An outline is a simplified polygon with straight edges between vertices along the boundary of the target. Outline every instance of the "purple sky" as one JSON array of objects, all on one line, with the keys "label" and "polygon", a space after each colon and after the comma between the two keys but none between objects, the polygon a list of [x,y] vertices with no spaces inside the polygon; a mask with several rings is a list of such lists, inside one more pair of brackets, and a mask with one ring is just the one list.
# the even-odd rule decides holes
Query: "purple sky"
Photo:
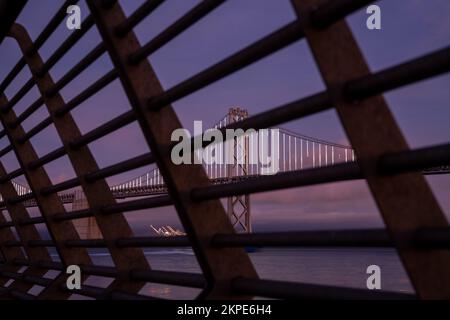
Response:
[{"label": "purple sky", "polygon": [[[169,88],[288,23],[296,18],[289,0],[230,0],[149,58],[165,89]],[[184,126],[191,129],[194,120],[203,120],[205,124],[211,124],[223,116],[232,105],[244,107],[254,114],[325,89],[305,41],[300,41],[210,86],[175,103],[174,106]],[[251,196],[253,220],[256,230],[371,227],[381,225],[381,219],[364,182],[347,182],[307,188],[300,188]],[[379,2],[382,12],[382,31],[368,31],[365,26],[366,14],[361,11],[349,17],[348,21],[372,70],[376,71],[449,45],[450,33],[450,2],[446,0],[386,0]],[[386,98],[410,145],[416,147],[448,142],[450,137],[450,107],[450,74],[387,93]],[[85,102],[72,113],[82,131],[86,132],[129,109],[129,104],[118,80],[94,97]],[[133,124],[89,146],[101,168],[146,152],[148,148],[137,125]],[[299,133],[338,143],[349,143],[334,111],[329,111],[297,121],[291,122],[283,126]],[[140,41],[145,43],[199,2],[192,0],[168,0],[136,28]],[[63,1],[47,0],[31,0],[19,18],[34,39]],[[100,41],[97,30],[93,28],[50,72],[56,82],[61,77]],[[112,68],[109,58],[105,55],[61,92],[67,102]],[[146,224],[177,223],[173,209],[166,208],[127,215],[134,226],[141,226],[137,231],[141,232]],[[0,47],[0,78],[4,77],[12,68],[20,55],[16,43],[8,38]],[[446,213],[450,214],[450,176],[429,177],[430,183]],[[61,145],[54,128],[50,127],[31,140],[40,156]],[[46,166],[52,181],[59,182],[71,178],[74,174],[67,157]],[[63,23],[40,51],[45,61],[53,51],[70,33]],[[5,92],[10,99],[30,76],[29,70],[24,70]],[[144,174],[149,168],[143,168],[109,179],[111,185]],[[39,96],[35,87],[14,109],[19,114]],[[29,130],[49,114],[42,108],[24,123],[25,130]],[[121,0],[127,14],[133,12],[144,0]],[[2,159],[9,172],[19,166],[11,152]],[[83,19],[88,12],[85,3],[81,0]],[[0,143],[0,147],[7,145],[4,138]]]}]

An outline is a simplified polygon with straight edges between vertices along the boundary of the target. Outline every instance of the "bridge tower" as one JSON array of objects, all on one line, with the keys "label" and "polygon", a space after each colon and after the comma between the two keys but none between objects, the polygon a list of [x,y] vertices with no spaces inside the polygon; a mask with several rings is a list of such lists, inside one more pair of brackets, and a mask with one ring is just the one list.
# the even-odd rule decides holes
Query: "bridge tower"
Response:
[{"label": "bridge tower", "polygon": [[[227,198],[227,212],[231,222],[237,232],[250,233],[252,232],[250,209],[250,197],[247,193],[246,195],[234,196]],[[242,136],[244,137],[234,138],[231,151],[233,155],[233,164],[227,164],[227,178],[232,179],[237,176],[244,177],[249,175],[249,136]],[[248,111],[245,109],[235,107],[230,109],[226,117],[226,121],[227,125],[236,122],[240,121],[248,117]]]},{"label": "bridge tower", "polygon": [[[90,217],[86,218],[78,219],[73,221],[75,227],[81,239],[101,239],[102,235],[94,217]],[[82,210],[90,208],[89,207],[87,200],[82,190],[74,190],[74,198],[72,204],[72,211],[77,211]]]}]

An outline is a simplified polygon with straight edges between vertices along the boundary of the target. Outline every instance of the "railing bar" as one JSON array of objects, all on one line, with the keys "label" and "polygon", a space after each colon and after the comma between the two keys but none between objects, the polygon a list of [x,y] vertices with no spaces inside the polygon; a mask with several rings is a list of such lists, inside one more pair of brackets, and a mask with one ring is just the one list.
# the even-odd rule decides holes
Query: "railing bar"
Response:
[{"label": "railing bar", "polygon": [[324,28],[328,26],[332,23],[339,20],[343,19],[350,14],[366,6],[371,3],[378,1],[376,0],[329,0],[321,5],[312,12],[311,17],[311,23],[316,27],[320,28]]},{"label": "railing bar", "polygon": [[298,283],[280,281],[257,279],[253,279],[237,278],[232,281],[232,289],[237,293],[254,295],[278,299],[330,299],[334,300],[351,299],[378,300],[394,299],[395,300],[405,300],[416,299],[416,295],[401,293],[362,289],[339,287],[322,285]]},{"label": "railing bar", "polygon": [[93,49],[77,64],[69,71],[50,89],[44,94],[47,96],[52,96],[58,92],[79,75],[101,56],[107,51],[103,43],[100,43]]},{"label": "railing bar", "polygon": [[338,230],[283,232],[242,234],[229,234],[231,235],[219,234],[215,235],[212,240],[212,245],[219,247],[229,247],[236,246],[240,247],[249,246],[259,246],[264,247],[277,246],[309,246],[318,247],[322,246],[329,247],[392,247],[393,244],[385,229],[375,229],[359,230]]},{"label": "railing bar", "polygon": [[118,174],[138,168],[144,166],[152,164],[155,162],[154,156],[150,152],[145,154],[141,155],[110,166],[104,168],[92,173],[86,175],[85,178],[87,181],[92,182]]},{"label": "railing bar", "polygon": [[41,194],[45,196],[54,193],[67,190],[76,187],[80,185],[80,182],[78,178],[74,178],[69,180],[44,188],[40,190]]},{"label": "railing bar", "polygon": [[94,83],[77,96],[70,101],[64,106],[55,112],[56,116],[60,117],[64,115],[72,110],[101,90],[117,79],[118,75],[116,70],[114,69],[107,73],[101,78]]},{"label": "railing bar", "polygon": [[15,170],[0,178],[0,183],[5,183],[15,178],[16,178],[24,173],[22,168],[19,168]]},{"label": "railing bar", "polygon": [[450,46],[434,52],[409,61],[364,77],[347,82],[344,88],[344,92],[345,96],[352,100],[366,98],[379,94],[388,90],[391,90],[445,73],[450,71]]},{"label": "railing bar", "polygon": [[53,123],[53,122],[50,116],[49,116],[34,127],[29,131],[23,135],[23,136],[18,139],[18,143],[22,144],[41,132]]},{"label": "railing bar", "polygon": [[165,0],[148,0],[143,4],[132,14],[123,22],[114,29],[116,35],[120,37],[123,36],[131,30],[136,26],[151,13],[159,7]]},{"label": "railing bar", "polygon": [[133,63],[137,63],[156,51],[169,42],[198,21],[225,2],[225,0],[205,0],[188,12],[165,30],[136,52],[130,56],[129,60]]},{"label": "railing bar", "polygon": [[90,131],[71,143],[71,147],[76,148],[80,148],[78,147],[84,146],[105,136],[108,134],[113,132],[135,121],[136,117],[133,110],[129,110],[121,115]]},{"label": "railing bar", "polygon": [[168,271],[150,270],[132,270],[130,273],[130,278],[133,280],[150,282],[171,285],[183,286],[197,288],[204,288],[206,284],[205,280],[202,274],[179,272]]},{"label": "railing bar", "polygon": [[299,22],[295,21],[267,36],[242,50],[175,86],[158,96],[151,99],[148,103],[150,109],[157,109],[176,101],[182,98],[239,70],[303,38],[303,32]]},{"label": "railing bar", "polygon": [[190,246],[190,242],[187,237],[183,236],[176,236],[172,237],[141,237],[122,239],[116,239],[116,245],[123,248],[128,247],[181,247]]},{"label": "railing bar", "polygon": [[29,167],[32,170],[36,169],[66,155],[65,148],[61,147],[57,149],[38,159],[32,162],[30,162]]},{"label": "railing bar", "polygon": [[194,201],[203,201],[209,199],[215,199],[223,197],[276,190],[294,187],[306,186],[323,183],[332,182],[352,180],[362,178],[358,164],[354,162],[350,163],[343,163],[321,168],[316,168],[289,172],[285,172],[270,176],[261,176],[251,179],[237,182],[211,186],[204,188],[196,188],[191,191],[191,196]]}]

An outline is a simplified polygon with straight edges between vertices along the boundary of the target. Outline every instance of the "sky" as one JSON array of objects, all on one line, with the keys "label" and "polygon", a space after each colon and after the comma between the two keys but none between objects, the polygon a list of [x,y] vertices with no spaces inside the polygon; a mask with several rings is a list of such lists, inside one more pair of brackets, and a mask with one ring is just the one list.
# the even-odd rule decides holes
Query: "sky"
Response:
[{"label": "sky", "polygon": [[[194,120],[201,120],[206,124],[212,124],[225,115],[230,107],[239,106],[247,109],[252,115],[323,90],[324,85],[305,41],[299,41],[236,73],[174,103],[174,107],[185,128],[192,129]],[[289,0],[228,0],[225,4],[148,58],[164,88],[168,89],[294,20],[296,17]],[[364,181],[355,181],[292,189],[255,195],[251,195],[253,224],[256,231],[283,230],[366,228],[382,226],[381,217]],[[447,46],[450,41],[450,0],[386,0],[377,2],[381,9],[382,30],[367,30],[366,25],[367,14],[361,10],[350,16],[347,20],[372,71],[377,71]],[[385,95],[396,120],[412,148],[447,143],[450,137],[450,89],[450,73],[390,92]],[[83,133],[129,110],[130,106],[118,80],[74,110],[72,114]],[[132,124],[88,146],[101,168],[149,151],[138,124]],[[282,125],[298,133],[337,143],[348,144],[348,140],[335,112],[332,110]],[[134,29],[143,45],[197,4],[200,0],[168,0]],[[63,2],[54,0],[30,0],[19,19],[34,40]],[[87,70],[60,92],[67,102],[113,68],[109,57],[105,54]],[[94,27],[50,72],[55,82],[101,41],[97,31]],[[173,208],[162,208],[126,214],[137,234],[149,233],[148,224],[179,224]],[[13,39],[6,39],[0,46],[0,80],[10,71],[21,55]],[[450,217],[450,176],[426,177],[446,214]],[[39,155],[43,155],[62,145],[52,125],[31,140]],[[45,166],[54,184],[75,177],[67,157]],[[63,23],[41,49],[40,53],[45,61],[70,33]],[[10,99],[30,76],[29,70],[25,69],[5,92]],[[112,177],[107,181],[113,185],[141,175],[148,171],[149,167]],[[38,90],[34,88],[13,109],[19,114],[38,97]],[[49,114],[43,107],[23,123],[26,132]],[[143,0],[121,0],[125,13],[130,14],[142,4]],[[12,152],[1,159],[8,171],[16,169],[18,164]],[[88,14],[86,3],[80,0],[83,20]],[[0,143],[3,148],[8,142],[3,138]]]}]

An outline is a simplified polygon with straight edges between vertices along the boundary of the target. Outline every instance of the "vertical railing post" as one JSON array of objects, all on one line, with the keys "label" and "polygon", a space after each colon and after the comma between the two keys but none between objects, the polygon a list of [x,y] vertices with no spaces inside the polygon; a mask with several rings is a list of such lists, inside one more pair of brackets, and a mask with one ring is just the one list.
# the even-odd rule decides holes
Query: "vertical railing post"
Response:
[{"label": "vertical railing post", "polygon": [[[374,160],[387,153],[407,150],[408,146],[390,111],[386,102],[381,95],[358,101],[348,101],[343,95],[333,94],[333,103],[357,157],[358,163],[376,201],[389,233],[393,239],[406,270],[419,297],[429,299],[450,299],[450,250],[424,250],[415,248],[411,237],[417,229],[423,227],[448,227],[448,223],[431,190],[421,173],[410,173],[384,176],[377,173],[377,164]],[[346,81],[370,74],[369,68],[345,20],[341,20],[329,26],[318,26],[313,20],[322,0],[291,0],[303,29],[305,35],[326,85],[333,92],[342,87]]]},{"label": "vertical railing post", "polygon": [[211,247],[211,239],[217,233],[235,233],[219,200],[195,202],[190,198],[190,192],[193,187],[209,185],[208,178],[202,165],[176,165],[171,161],[169,146],[172,132],[182,127],[172,107],[168,105],[159,110],[149,110],[147,103],[151,98],[161,94],[163,90],[153,69],[146,58],[133,65],[130,63],[128,57],[141,47],[133,31],[121,37],[114,32],[114,27],[125,21],[126,17],[119,4],[105,6],[103,0],[87,0],[88,5],[94,18],[109,54],[120,76],[121,81],[126,93],[137,116],[139,124],[155,158],[159,169],[167,185],[168,191],[174,202],[181,221],[187,233],[207,282],[207,287],[204,291],[202,297],[212,298],[236,298],[245,296],[235,296],[232,291],[232,282],[236,277],[243,276],[253,278],[257,276],[249,257],[242,248],[229,248],[219,249]]}]

